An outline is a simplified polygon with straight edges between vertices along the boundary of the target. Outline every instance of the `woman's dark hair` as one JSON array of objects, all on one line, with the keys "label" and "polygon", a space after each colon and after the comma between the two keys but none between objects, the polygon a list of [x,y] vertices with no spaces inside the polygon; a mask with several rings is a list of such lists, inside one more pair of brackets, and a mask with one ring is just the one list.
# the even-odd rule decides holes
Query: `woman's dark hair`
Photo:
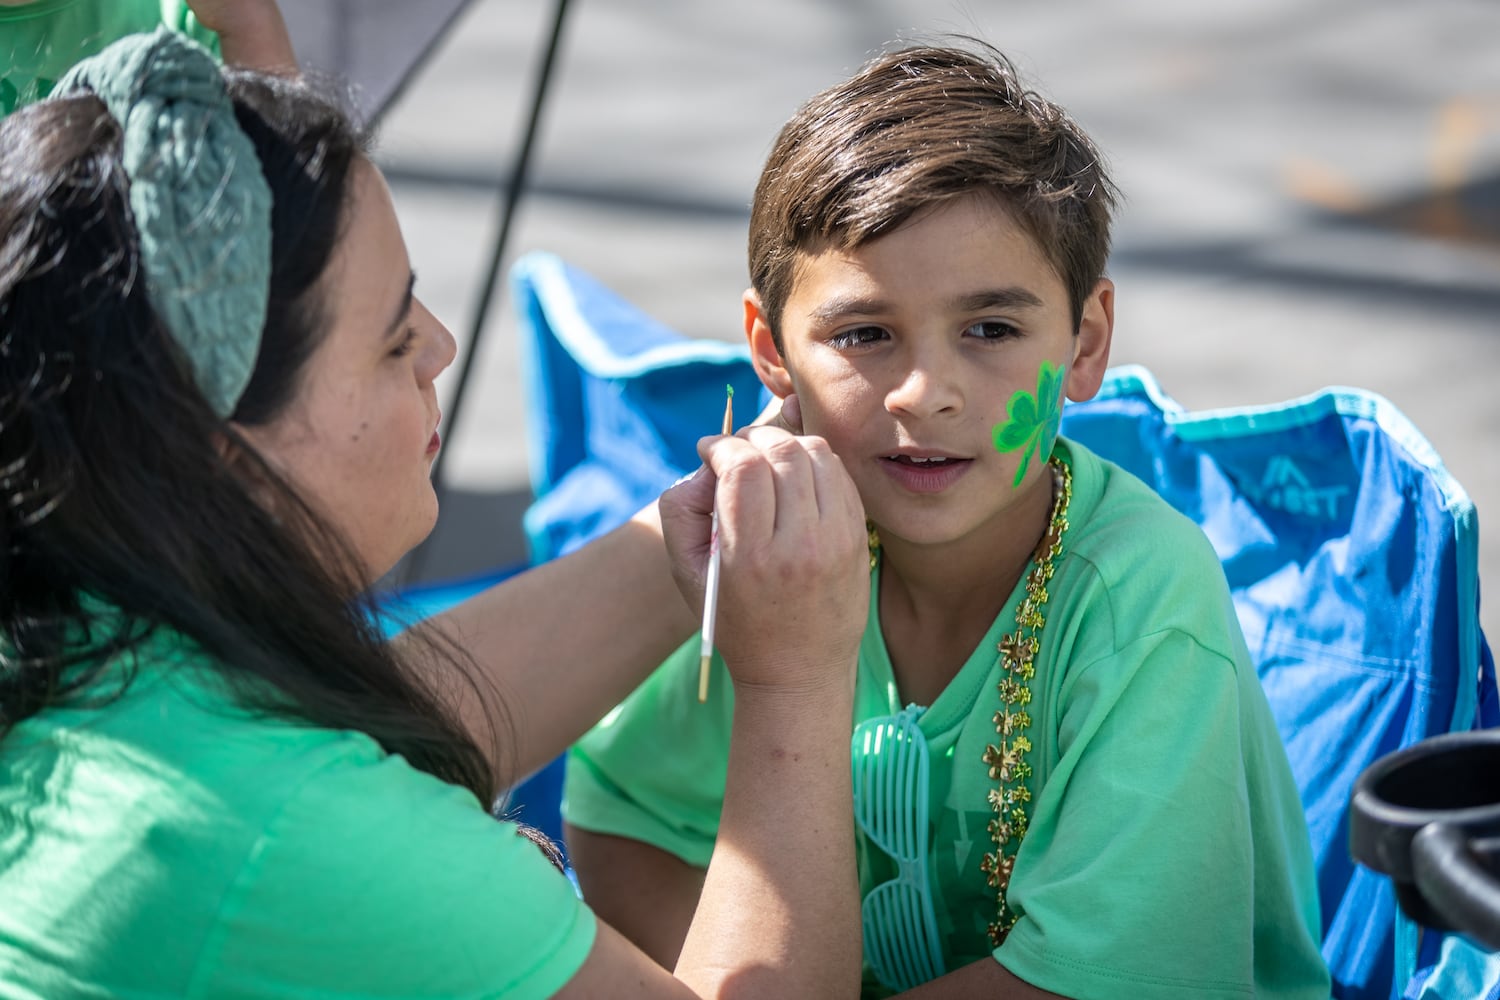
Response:
[{"label": "woman's dark hair", "polygon": [[[133,649],[164,627],[200,645],[243,704],[322,727],[363,731],[422,770],[472,789],[487,806],[501,785],[498,746],[481,749],[457,721],[458,684],[478,691],[495,719],[497,706],[461,653],[423,629],[410,642],[412,657],[397,659],[378,626],[368,578],[337,529],[312,510],[230,425],[216,418],[146,297],[121,157],[120,127],[89,93],[50,98],[0,121],[0,738],[21,720],[58,701],[98,697],[100,673],[113,660],[133,676]],[[270,305],[256,370],[232,420],[251,427],[273,419],[296,392],[302,368],[326,327],[318,283],[341,236],[353,168],[364,142],[339,103],[299,81],[232,70],[226,73],[241,125],[257,150],[274,201]],[[98,601],[120,613],[101,617]]]}]

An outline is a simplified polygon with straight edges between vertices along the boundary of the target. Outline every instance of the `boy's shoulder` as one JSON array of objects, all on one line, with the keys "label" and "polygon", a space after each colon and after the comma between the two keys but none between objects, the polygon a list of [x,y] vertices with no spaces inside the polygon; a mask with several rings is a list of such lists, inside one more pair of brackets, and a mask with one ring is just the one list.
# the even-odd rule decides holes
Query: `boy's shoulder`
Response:
[{"label": "boy's shoulder", "polygon": [[1069,510],[1068,546],[1075,551],[1153,549],[1166,558],[1207,558],[1217,565],[1219,560],[1201,526],[1172,506],[1149,485],[1130,472],[1075,441],[1063,441],[1073,474],[1073,497]]},{"label": "boy's shoulder", "polygon": [[1243,655],[1232,598],[1222,562],[1202,527],[1180,512],[1138,477],[1071,440],[1066,445],[1073,472],[1073,495],[1057,589],[1076,614],[1087,612],[1091,620],[1111,622],[1115,643],[1127,642],[1149,623],[1151,631],[1180,630],[1237,660]]}]

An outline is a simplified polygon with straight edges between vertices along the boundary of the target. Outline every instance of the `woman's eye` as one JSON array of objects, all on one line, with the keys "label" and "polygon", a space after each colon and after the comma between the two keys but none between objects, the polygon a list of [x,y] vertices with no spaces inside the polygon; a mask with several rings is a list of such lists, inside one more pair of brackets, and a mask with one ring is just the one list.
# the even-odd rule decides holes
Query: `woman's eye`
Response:
[{"label": "woman's eye", "polygon": [[833,346],[840,349],[844,349],[866,345],[885,339],[886,333],[884,329],[874,326],[862,326],[841,331],[830,338],[828,342]]},{"label": "woman's eye", "polygon": [[391,352],[392,357],[403,357],[410,354],[414,347],[417,339],[417,333],[415,328],[409,327],[399,343]]},{"label": "woman's eye", "polygon": [[965,334],[980,339],[993,341],[1011,339],[1020,335],[1019,329],[1010,323],[1000,321],[988,320],[975,323],[966,328]]}]

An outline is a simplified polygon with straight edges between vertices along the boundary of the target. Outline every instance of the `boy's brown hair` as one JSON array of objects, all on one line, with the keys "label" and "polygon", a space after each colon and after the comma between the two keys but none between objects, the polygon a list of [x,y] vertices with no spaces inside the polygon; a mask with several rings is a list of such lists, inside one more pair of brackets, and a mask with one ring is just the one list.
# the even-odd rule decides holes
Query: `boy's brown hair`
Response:
[{"label": "boy's brown hair", "polygon": [[923,45],[893,50],[866,63],[853,77],[814,96],[782,128],[764,167],[754,195],[748,244],[750,277],[774,337],[794,279],[797,254],[858,247],[894,229],[924,209],[977,192],[991,192],[1032,237],[1065,283],[1075,325],[1084,301],[1103,276],[1110,247],[1109,225],[1118,194],[1092,141],[1061,107],[1024,88],[1008,58],[984,43],[967,38],[965,48]]}]

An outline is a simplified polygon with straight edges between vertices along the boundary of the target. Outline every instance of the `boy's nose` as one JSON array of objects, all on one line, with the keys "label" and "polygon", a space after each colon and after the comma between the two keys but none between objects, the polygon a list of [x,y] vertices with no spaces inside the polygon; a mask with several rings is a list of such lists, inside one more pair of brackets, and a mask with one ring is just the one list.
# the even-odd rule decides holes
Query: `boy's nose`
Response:
[{"label": "boy's nose", "polygon": [[886,406],[889,412],[924,418],[959,412],[963,408],[963,395],[957,382],[942,366],[925,364],[911,366],[886,395]]}]

